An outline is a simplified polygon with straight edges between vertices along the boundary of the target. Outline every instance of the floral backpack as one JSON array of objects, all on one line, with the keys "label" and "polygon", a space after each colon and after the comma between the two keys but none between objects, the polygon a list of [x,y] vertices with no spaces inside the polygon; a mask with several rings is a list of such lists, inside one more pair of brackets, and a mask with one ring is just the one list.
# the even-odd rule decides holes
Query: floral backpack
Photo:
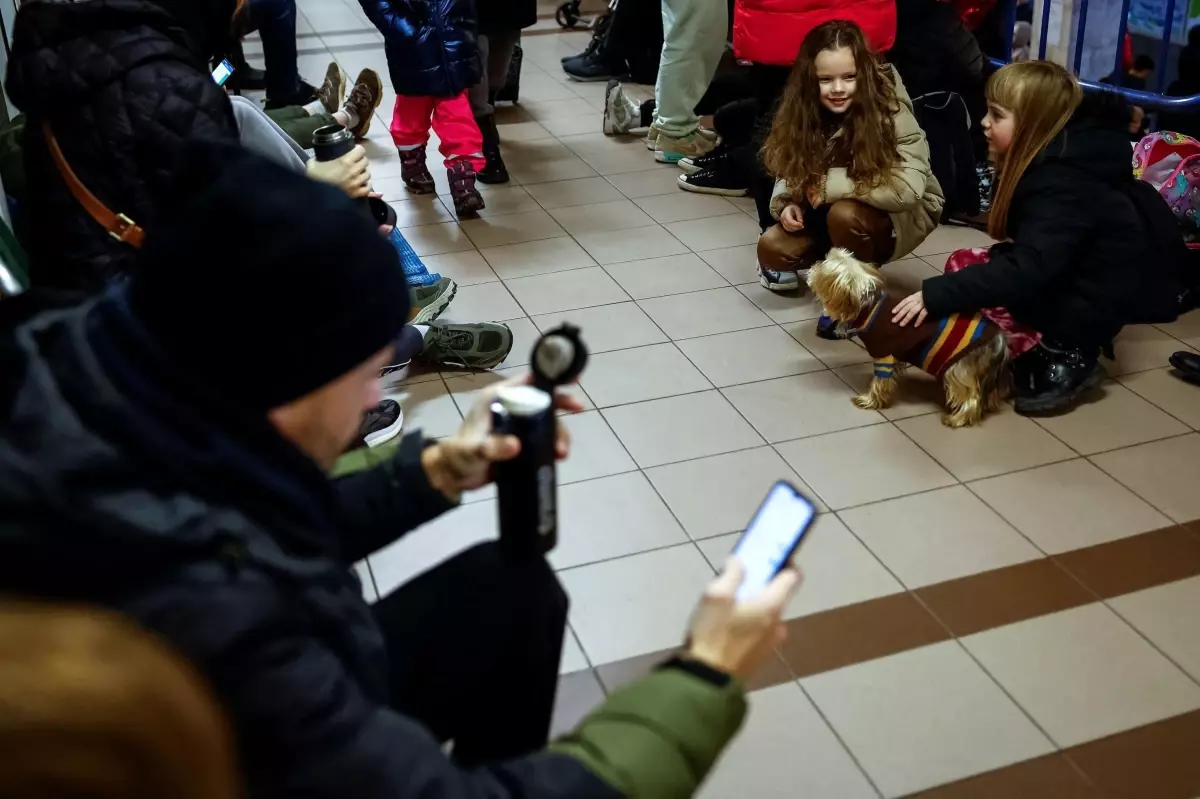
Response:
[{"label": "floral backpack", "polygon": [[1172,132],[1156,132],[1145,137],[1134,147],[1133,158],[1134,176],[1150,184],[1165,200],[1183,229],[1184,237],[1190,249],[1200,249],[1200,142],[1188,136]]}]

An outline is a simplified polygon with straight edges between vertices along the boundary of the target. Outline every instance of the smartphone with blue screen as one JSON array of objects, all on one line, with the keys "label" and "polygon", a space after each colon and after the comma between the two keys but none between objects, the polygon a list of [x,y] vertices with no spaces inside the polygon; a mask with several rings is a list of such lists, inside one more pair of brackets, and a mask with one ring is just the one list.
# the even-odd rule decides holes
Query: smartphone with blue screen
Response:
[{"label": "smartphone with blue screen", "polygon": [[789,563],[815,518],[815,505],[794,486],[785,481],[779,481],[772,487],[756,512],[747,529],[735,546],[733,552],[744,565],[744,578],[735,596],[740,601],[751,598],[767,586],[776,575]]},{"label": "smartphone with blue screen", "polygon": [[211,74],[213,79],[218,86],[223,86],[225,83],[234,72],[234,68],[227,58],[215,68]]}]

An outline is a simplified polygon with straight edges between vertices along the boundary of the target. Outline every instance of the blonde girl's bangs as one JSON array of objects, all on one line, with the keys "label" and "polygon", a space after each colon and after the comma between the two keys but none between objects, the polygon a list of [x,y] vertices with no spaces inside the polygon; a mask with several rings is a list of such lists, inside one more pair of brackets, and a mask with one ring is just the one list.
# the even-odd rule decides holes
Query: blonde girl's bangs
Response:
[{"label": "blonde girl's bangs", "polygon": [[1021,86],[1020,73],[1012,70],[1000,69],[991,76],[987,83],[986,90],[986,98],[988,103],[1000,106],[1006,109],[1015,110],[1020,106],[1022,93]]}]

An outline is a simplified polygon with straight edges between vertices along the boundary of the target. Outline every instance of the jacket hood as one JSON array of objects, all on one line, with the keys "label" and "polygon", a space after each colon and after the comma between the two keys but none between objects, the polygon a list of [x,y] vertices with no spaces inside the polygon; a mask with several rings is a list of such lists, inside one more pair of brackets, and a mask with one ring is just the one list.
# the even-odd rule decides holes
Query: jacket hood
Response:
[{"label": "jacket hood", "polygon": [[1090,121],[1072,121],[1047,147],[1036,164],[1060,164],[1070,166],[1108,184],[1115,184],[1132,180],[1132,154],[1128,134],[1123,131],[1100,126]]},{"label": "jacket hood", "polygon": [[205,398],[203,389],[175,379],[172,366],[141,335],[119,290],[79,307],[43,312],[13,329],[0,344],[0,373],[6,375],[0,393],[0,591],[67,597],[102,596],[163,575],[174,564],[216,557],[231,550],[287,572],[310,568],[312,555],[337,556],[333,524],[334,495],[329,480],[314,464],[274,431],[265,418],[242,417]]},{"label": "jacket hood", "polygon": [[116,80],[138,64],[165,58],[194,61],[201,69],[215,53],[223,52],[229,40],[236,0],[85,0],[81,2],[41,0],[24,3],[16,18],[6,86],[16,107],[35,115],[75,101]]}]

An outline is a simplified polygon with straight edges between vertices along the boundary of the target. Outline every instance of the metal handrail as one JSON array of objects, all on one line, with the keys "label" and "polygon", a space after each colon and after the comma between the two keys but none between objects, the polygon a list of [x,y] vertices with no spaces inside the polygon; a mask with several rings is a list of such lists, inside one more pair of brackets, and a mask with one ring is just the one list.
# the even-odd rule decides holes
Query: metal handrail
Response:
[{"label": "metal handrail", "polygon": [[[1104,84],[1080,79],[1080,84],[1086,93],[1113,92],[1120,94],[1128,103],[1144,108],[1147,112],[1164,111],[1200,111],[1200,94],[1184,97],[1169,97],[1162,94],[1166,81],[1166,65],[1174,22],[1175,0],[1167,0],[1167,14],[1159,46],[1157,66],[1156,91],[1151,92]],[[992,58],[987,59],[993,67],[999,68],[1010,62],[1017,0],[1002,0],[1005,23],[1003,38],[1007,60]],[[1076,0],[1079,6],[1075,51],[1071,57],[1075,74],[1079,73],[1082,61],[1088,0]],[[1123,0],[1113,75],[1120,75],[1123,71],[1123,51],[1130,0]],[[1043,0],[1043,6],[1037,58],[1045,60],[1052,0]]]}]

